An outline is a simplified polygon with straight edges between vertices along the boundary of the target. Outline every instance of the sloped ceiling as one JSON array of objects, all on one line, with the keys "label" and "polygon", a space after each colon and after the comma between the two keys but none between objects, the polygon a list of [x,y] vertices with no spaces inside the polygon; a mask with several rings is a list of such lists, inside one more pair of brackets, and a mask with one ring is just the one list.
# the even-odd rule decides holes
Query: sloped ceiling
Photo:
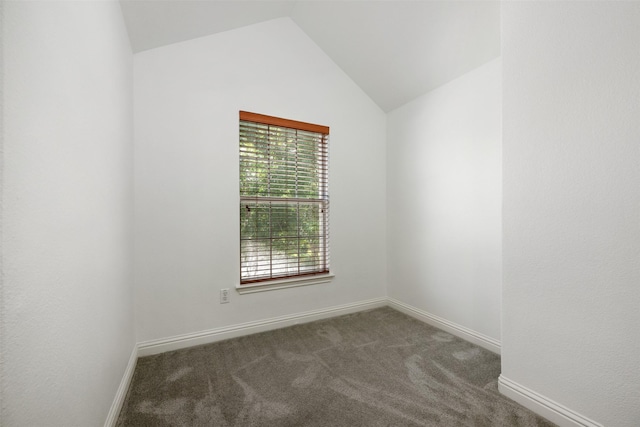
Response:
[{"label": "sloped ceiling", "polygon": [[385,111],[390,111],[500,55],[500,7],[498,1],[410,1],[314,0],[286,1],[268,0],[257,1],[245,0],[121,0],[122,9],[134,52],[141,51],[237,28],[280,17],[289,17]]}]

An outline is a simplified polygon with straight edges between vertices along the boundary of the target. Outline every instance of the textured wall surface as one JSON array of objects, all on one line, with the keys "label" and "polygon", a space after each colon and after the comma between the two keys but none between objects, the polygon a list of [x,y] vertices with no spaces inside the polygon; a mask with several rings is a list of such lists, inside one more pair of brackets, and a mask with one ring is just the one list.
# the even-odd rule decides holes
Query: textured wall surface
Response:
[{"label": "textured wall surface", "polygon": [[501,236],[501,61],[496,59],[390,113],[388,117],[388,188],[388,296],[500,341]]},{"label": "textured wall surface", "polygon": [[3,34],[4,54],[3,232],[3,305],[2,426],[95,426],[103,424],[134,345],[132,289],[132,192],[132,57],[118,2],[4,2]]},{"label": "textured wall surface", "polygon": [[606,426],[629,427],[640,425],[640,309],[640,2],[508,2],[503,5],[503,143],[504,205],[502,347],[503,376]]},{"label": "textured wall surface", "polygon": [[[339,305],[384,296],[386,281],[385,141],[386,125],[385,114],[287,17],[252,26],[134,54],[135,106],[135,270],[137,329],[141,341],[159,338]],[[239,185],[238,110],[244,110],[330,126],[331,264],[336,277],[331,283],[243,295],[232,290],[239,282]],[[219,305],[220,288],[232,288],[231,303]]]}]

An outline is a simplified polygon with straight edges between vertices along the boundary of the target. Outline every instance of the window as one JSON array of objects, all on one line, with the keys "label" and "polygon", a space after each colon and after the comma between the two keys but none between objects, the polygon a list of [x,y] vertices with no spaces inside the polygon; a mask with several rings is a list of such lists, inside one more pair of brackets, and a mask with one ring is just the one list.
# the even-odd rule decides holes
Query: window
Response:
[{"label": "window", "polygon": [[240,229],[241,285],[253,284],[278,279],[299,278],[329,273],[329,207],[328,184],[328,127],[241,111],[239,135],[240,161]]}]

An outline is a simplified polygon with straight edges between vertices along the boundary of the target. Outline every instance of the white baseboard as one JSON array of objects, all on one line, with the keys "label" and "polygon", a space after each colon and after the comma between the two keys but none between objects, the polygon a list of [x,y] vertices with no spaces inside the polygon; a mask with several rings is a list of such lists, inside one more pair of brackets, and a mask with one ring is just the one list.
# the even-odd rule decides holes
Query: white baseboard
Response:
[{"label": "white baseboard", "polygon": [[138,356],[142,357],[214,342],[289,326],[342,315],[380,307],[387,305],[387,299],[383,297],[354,303],[322,309],[239,324],[193,333],[161,339],[142,342],[138,344]]},{"label": "white baseboard", "polygon": [[510,380],[502,375],[500,375],[498,385],[501,393],[534,412],[562,427],[603,427],[602,425],[582,415],[515,382]]},{"label": "white baseboard", "polygon": [[436,327],[442,329],[467,341],[471,342],[497,354],[500,354],[501,348],[501,343],[497,340],[467,328],[444,319],[412,306],[391,298],[387,298],[388,305],[393,308],[419,320]]},{"label": "white baseboard", "polygon": [[131,354],[122,379],[118,388],[113,402],[107,416],[104,427],[115,427],[120,412],[130,385],[136,365],[138,357],[138,346],[135,345]]}]

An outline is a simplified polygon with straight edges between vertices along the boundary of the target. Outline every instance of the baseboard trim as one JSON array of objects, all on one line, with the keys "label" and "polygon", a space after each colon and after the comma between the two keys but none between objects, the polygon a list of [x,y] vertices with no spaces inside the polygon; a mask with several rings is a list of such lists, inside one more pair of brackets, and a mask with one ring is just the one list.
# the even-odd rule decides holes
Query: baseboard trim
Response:
[{"label": "baseboard trim", "polygon": [[115,427],[123,404],[131,382],[135,369],[138,357],[138,346],[135,344],[132,351],[127,365],[121,381],[104,424],[104,427]]},{"label": "baseboard trim", "polygon": [[602,424],[596,422],[572,410],[501,375],[500,376],[498,382],[499,391],[504,395],[549,420],[562,427],[603,427]]},{"label": "baseboard trim", "polygon": [[161,339],[142,342],[138,344],[138,356],[142,357],[214,342],[289,326],[342,315],[370,309],[378,308],[387,305],[387,298],[383,297],[374,299],[316,310],[239,324],[188,334]]},{"label": "baseboard trim", "polygon": [[419,320],[448,332],[474,344],[478,345],[499,355],[501,351],[501,342],[497,340],[470,329],[449,321],[420,309],[404,303],[392,298],[387,298],[388,305],[393,308]]}]

